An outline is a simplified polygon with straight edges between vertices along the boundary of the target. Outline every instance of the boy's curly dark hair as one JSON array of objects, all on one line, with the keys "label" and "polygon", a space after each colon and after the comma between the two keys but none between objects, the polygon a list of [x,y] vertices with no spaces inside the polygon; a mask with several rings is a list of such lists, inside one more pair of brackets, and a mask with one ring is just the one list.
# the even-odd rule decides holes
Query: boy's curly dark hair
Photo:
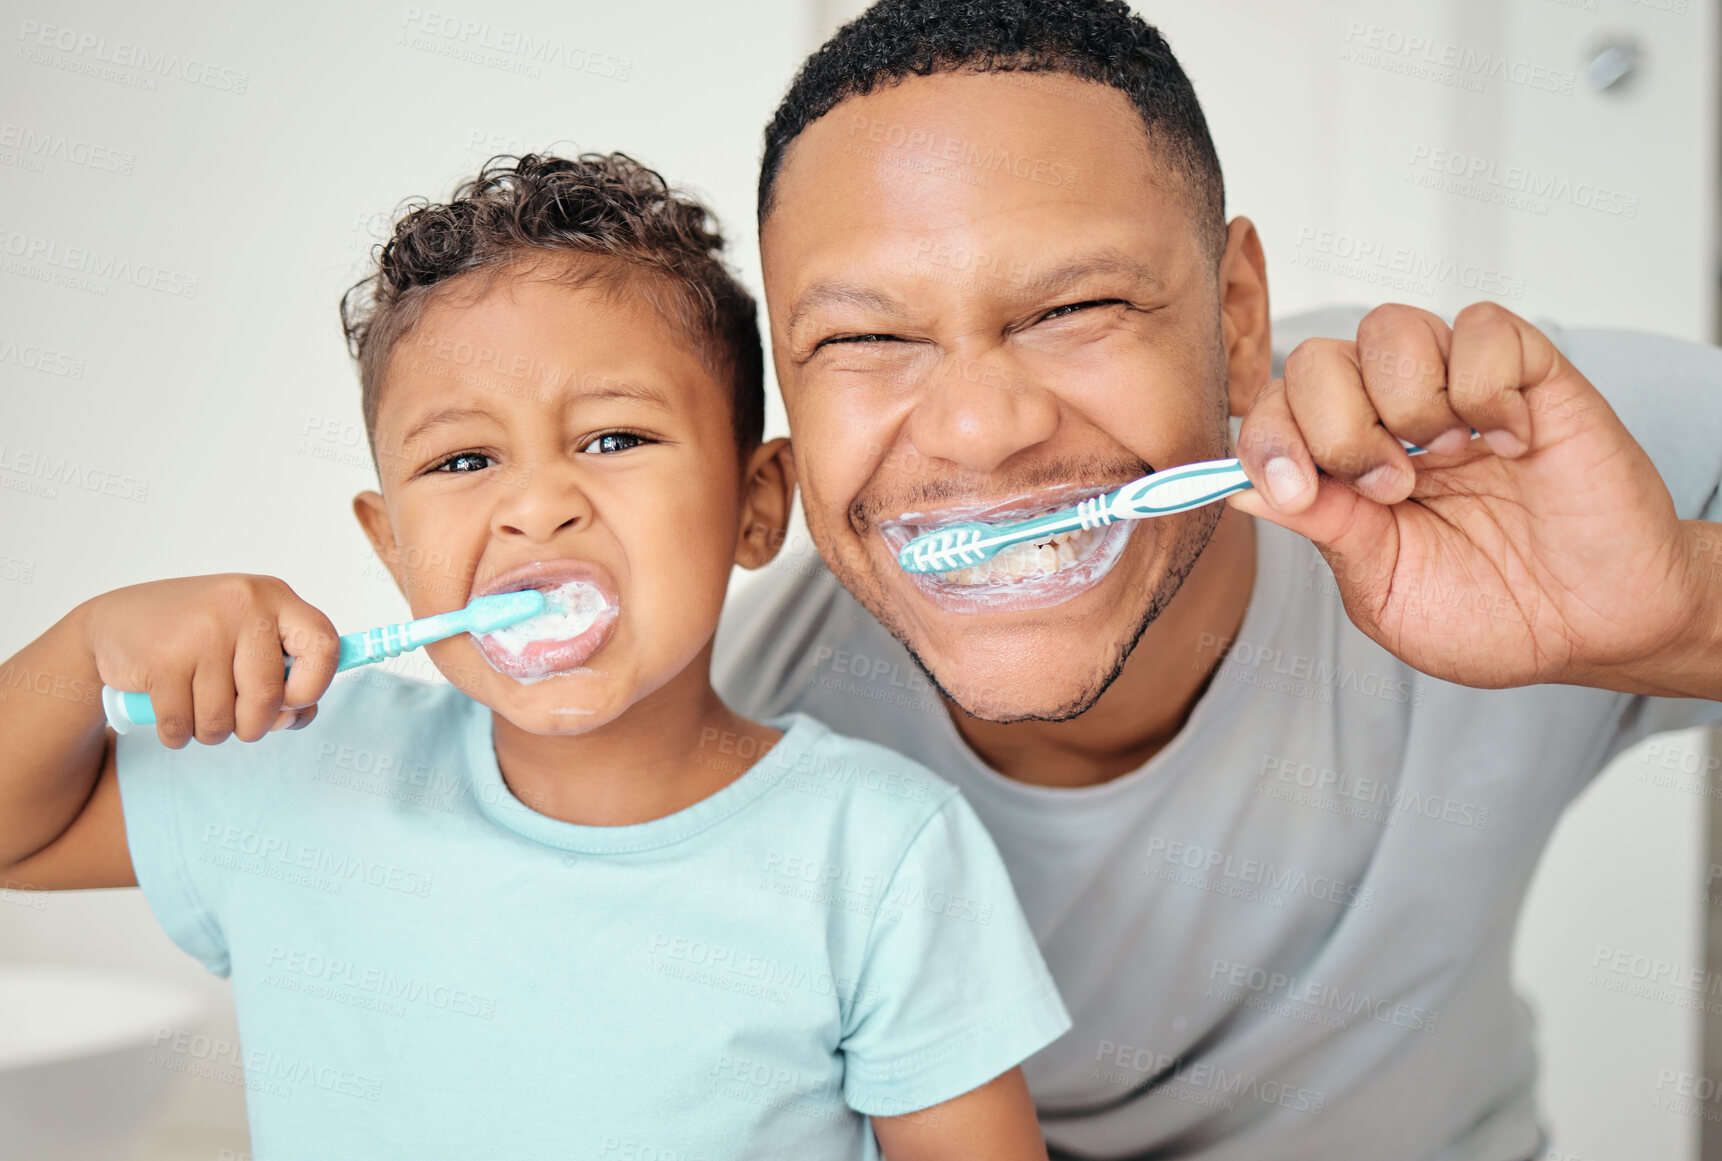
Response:
[{"label": "boy's curly dark hair", "polygon": [[1120,0],[880,0],[840,30],[805,61],[767,127],[758,190],[758,217],[762,226],[772,209],[774,185],[789,146],[804,130],[843,101],[918,76],[946,73],[1061,73],[1121,90],[1138,112],[1159,161],[1179,176],[1188,190],[1203,243],[1216,261],[1225,247],[1224,194],[1220,165],[1195,91],[1162,35]]},{"label": "boy's curly dark hair", "polygon": [[[382,377],[394,346],[411,332],[438,287],[465,274],[531,266],[558,255],[587,256],[598,261],[579,265],[557,280],[581,286],[592,282],[644,292],[671,321],[684,328],[715,376],[732,384],[734,431],[744,450],[757,445],[763,437],[763,362],[754,301],[721,258],[724,241],[711,212],[694,197],[670,187],[660,174],[622,153],[585,153],[570,159],[544,154],[493,157],[443,205],[417,200],[395,223],[392,237],[375,251],[375,270],[347,291],[339,307],[349,350],[359,365],[364,420],[373,444]],[[670,293],[654,295],[654,282]]]}]

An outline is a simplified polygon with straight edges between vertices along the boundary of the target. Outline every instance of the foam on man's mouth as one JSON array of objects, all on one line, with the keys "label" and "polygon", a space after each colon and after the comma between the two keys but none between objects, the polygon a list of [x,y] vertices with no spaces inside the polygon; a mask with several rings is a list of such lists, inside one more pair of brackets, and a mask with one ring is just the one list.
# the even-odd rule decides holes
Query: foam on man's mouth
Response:
[{"label": "foam on man's mouth", "polygon": [[[929,574],[945,585],[967,588],[1016,584],[1053,576],[1089,562],[1111,539],[1110,528],[1102,527],[1051,534],[1007,547],[976,566]],[[1062,503],[1002,506],[977,514],[960,507],[940,513],[936,523],[919,513],[905,513],[902,517],[882,522],[882,531],[893,552],[898,552],[913,538],[956,522],[1002,526],[1064,510],[1070,505],[1068,500]],[[1085,496],[1098,494],[1091,486],[1083,489]]]},{"label": "foam on man's mouth", "polygon": [[1056,534],[1045,538],[1009,546],[978,565],[936,574],[944,583],[961,586],[1015,583],[1051,575],[1087,560],[1106,535],[1106,528],[1097,528]]}]

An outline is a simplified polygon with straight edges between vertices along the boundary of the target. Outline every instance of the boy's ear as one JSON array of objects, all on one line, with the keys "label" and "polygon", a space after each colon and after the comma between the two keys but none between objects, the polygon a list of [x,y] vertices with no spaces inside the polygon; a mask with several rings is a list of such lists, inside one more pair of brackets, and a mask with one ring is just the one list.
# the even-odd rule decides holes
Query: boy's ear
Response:
[{"label": "boy's ear", "polygon": [[741,509],[735,558],[736,563],[749,570],[760,568],[775,558],[784,541],[795,489],[793,453],[789,439],[777,438],[764,443],[749,456],[743,468]]},{"label": "boy's ear", "polygon": [[398,589],[406,595],[401,572],[399,549],[383,496],[375,491],[365,491],[356,495],[353,501],[353,511],[377,554],[394,579]]}]

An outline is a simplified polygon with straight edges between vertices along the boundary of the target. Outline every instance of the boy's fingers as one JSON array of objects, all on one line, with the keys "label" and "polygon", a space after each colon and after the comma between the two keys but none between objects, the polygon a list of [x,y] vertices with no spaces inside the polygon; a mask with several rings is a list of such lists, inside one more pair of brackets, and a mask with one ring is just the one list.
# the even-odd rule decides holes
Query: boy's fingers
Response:
[{"label": "boy's fingers", "polygon": [[194,736],[200,744],[209,745],[219,744],[232,734],[235,724],[236,693],[231,661],[224,658],[219,661],[211,660],[199,663],[192,677],[191,687],[195,727]]},{"label": "boy's fingers", "polygon": [[195,729],[195,720],[190,673],[154,676],[148,691],[156,721],[157,737],[165,747],[172,749],[183,748],[191,739]]},{"label": "boy's fingers", "polygon": [[277,615],[280,645],[293,659],[285,684],[282,705],[292,708],[311,706],[324,694],[334,676],[339,662],[339,635],[327,617],[308,603],[294,599],[283,606]]},{"label": "boy's fingers", "polygon": [[237,695],[234,732],[243,742],[256,741],[271,729],[284,704],[285,666],[275,619],[259,615],[251,617],[236,646],[233,664],[233,674]]}]

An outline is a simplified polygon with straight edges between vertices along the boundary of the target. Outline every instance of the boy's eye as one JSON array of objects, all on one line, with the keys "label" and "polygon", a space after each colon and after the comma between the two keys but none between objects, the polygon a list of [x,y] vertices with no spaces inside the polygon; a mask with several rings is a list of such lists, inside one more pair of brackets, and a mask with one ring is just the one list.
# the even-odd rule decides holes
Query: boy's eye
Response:
[{"label": "boy's eye", "polygon": [[481,470],[490,465],[491,457],[481,452],[465,451],[454,455],[437,465],[434,471],[462,474]]},{"label": "boy's eye", "polygon": [[594,454],[610,454],[623,451],[646,444],[648,440],[632,432],[609,432],[596,437],[581,449],[583,453]]}]

